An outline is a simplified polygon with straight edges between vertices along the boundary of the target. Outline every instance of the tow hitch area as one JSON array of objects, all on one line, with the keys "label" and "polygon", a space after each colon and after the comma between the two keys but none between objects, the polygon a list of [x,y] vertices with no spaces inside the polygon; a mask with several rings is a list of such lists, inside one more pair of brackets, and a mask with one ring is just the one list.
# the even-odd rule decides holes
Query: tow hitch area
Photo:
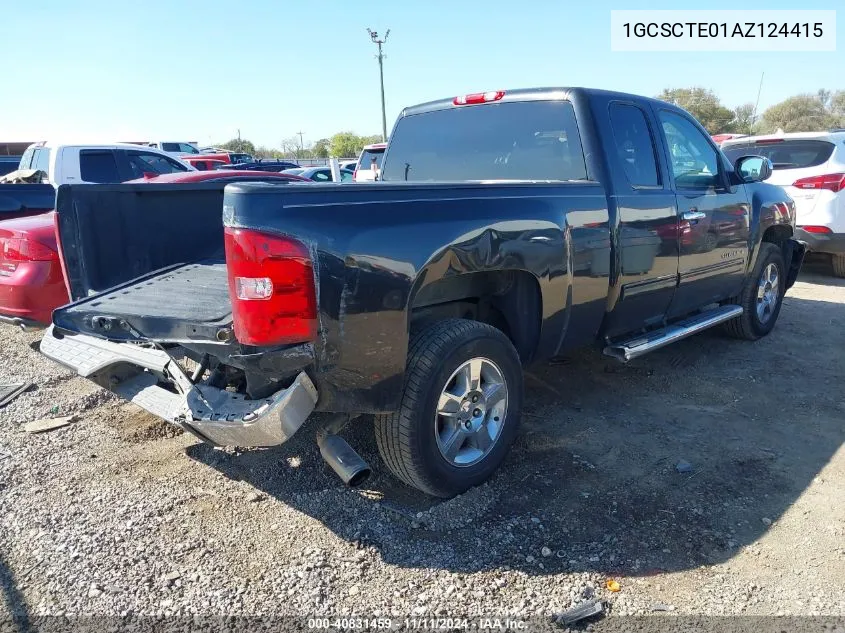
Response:
[{"label": "tow hitch area", "polygon": [[285,442],[295,434],[314,409],[318,396],[316,388],[305,372],[299,373],[290,385],[266,398],[251,400],[242,395],[201,383],[195,384],[164,350],[127,343],[117,343],[85,335],[59,333],[50,325],[41,343],[40,351],[48,357],[76,371],[79,375],[90,379],[157,416],[176,425],[209,443],[220,446],[234,445],[248,447],[274,446]]}]

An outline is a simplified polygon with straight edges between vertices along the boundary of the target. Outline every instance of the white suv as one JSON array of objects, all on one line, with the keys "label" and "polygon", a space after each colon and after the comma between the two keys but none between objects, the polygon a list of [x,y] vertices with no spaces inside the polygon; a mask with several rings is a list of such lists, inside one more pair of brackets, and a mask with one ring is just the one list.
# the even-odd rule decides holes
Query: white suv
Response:
[{"label": "white suv", "polygon": [[845,277],[845,129],[828,132],[786,133],[768,136],[752,136],[724,141],[720,148],[733,164],[739,156],[748,154],[763,155],[772,161],[775,170],[767,182],[781,186],[795,202],[798,228],[795,237],[808,243],[810,251],[831,254],[834,274],[839,277]]}]

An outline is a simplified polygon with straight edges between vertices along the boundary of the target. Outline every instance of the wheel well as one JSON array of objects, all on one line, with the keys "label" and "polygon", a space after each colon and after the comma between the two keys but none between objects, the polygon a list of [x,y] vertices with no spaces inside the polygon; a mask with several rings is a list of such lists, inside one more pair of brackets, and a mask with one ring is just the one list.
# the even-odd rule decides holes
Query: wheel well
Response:
[{"label": "wheel well", "polygon": [[772,243],[777,245],[782,249],[783,249],[787,241],[791,238],[793,233],[791,227],[784,225],[774,225],[767,228],[762,237],[762,241]]},{"label": "wheel well", "polygon": [[441,279],[423,287],[411,298],[410,327],[415,328],[424,327],[434,321],[452,318],[460,318],[487,323],[501,330],[513,343],[522,362],[526,363],[533,357],[539,340],[542,306],[539,284],[536,278],[528,272],[511,270],[472,273]]},{"label": "wheel well", "polygon": [[787,268],[790,266],[791,256],[792,255],[790,243],[789,241],[793,234],[792,228],[787,225],[773,225],[766,229],[762,238],[762,242],[772,243],[777,246],[781,251]]}]

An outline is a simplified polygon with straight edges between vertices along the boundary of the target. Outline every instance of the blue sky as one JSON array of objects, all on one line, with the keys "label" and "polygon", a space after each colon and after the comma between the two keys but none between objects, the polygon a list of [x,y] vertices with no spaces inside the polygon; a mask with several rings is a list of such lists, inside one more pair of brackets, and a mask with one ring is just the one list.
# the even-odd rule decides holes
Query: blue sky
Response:
[{"label": "blue sky", "polygon": [[[310,2],[282,0],[145,0],[131,3],[115,0],[39,0],[4,11],[0,34],[5,52],[0,105],[0,141],[72,138],[79,140],[196,140],[204,144],[241,135],[259,144],[274,145],[302,130],[306,143],[345,129],[362,134],[379,134],[381,125],[376,49],[365,29],[391,30],[385,58],[388,129],[403,106],[446,96],[493,89],[556,85],[589,86],[653,95],[665,87],[705,86],[714,89],[728,107],[755,101],[761,72],[765,72],[760,110],[794,93],[845,88],[845,12],[838,12],[837,53],[611,53],[609,31],[611,9],[675,9],[678,2],[619,0],[568,1],[430,0],[414,3],[356,0]],[[769,0],[765,9],[801,9],[804,2]],[[841,0],[815,0],[810,9],[834,9],[844,6]],[[710,0],[707,9],[739,9],[735,1]]]}]

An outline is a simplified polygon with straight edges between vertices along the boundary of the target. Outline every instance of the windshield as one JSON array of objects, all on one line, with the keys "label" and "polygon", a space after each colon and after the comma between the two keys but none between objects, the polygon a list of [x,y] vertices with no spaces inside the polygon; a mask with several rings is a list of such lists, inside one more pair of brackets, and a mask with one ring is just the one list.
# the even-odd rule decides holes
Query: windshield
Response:
[{"label": "windshield", "polygon": [[832,154],[835,146],[830,142],[819,140],[794,139],[796,140],[771,140],[734,144],[722,148],[723,152],[732,163],[742,156],[751,155],[759,155],[768,158],[773,164],[774,170],[797,169],[819,166],[828,161]]},{"label": "windshield", "polygon": [[382,171],[382,181],[542,180],[586,180],[586,168],[572,103],[561,101],[528,101],[448,108],[404,117],[398,123],[390,142],[388,158]]},{"label": "windshield", "polygon": [[30,146],[30,147],[26,149],[19,162],[18,169],[29,169],[31,163],[35,148],[34,146]]}]

